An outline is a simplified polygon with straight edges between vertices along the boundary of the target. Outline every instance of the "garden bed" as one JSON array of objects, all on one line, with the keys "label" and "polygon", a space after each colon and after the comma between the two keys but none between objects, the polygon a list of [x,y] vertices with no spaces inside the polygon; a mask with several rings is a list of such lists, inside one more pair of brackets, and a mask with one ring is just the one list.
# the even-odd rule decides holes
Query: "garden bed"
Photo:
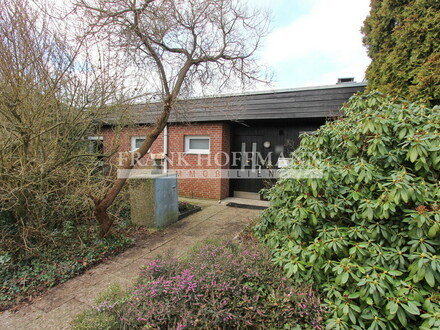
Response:
[{"label": "garden bed", "polygon": [[196,205],[191,204],[186,202],[179,202],[179,215],[178,220],[182,220],[182,219],[195,213],[201,211],[201,207]]},{"label": "garden bed", "polygon": [[212,242],[200,245],[183,259],[168,258],[151,261],[145,264],[143,271],[134,287],[126,291],[114,285],[97,299],[95,308],[81,313],[74,322],[73,329],[93,329],[97,328],[116,329],[128,328],[133,329],[191,329],[195,328],[214,329],[258,328],[289,329],[298,329],[304,326],[321,330],[326,311],[321,308],[319,296],[310,285],[301,285],[284,276],[284,271],[271,263],[271,254],[249,235],[247,240],[228,242]]},{"label": "garden bed", "polygon": [[64,282],[84,272],[95,265],[100,263],[107,259],[124,251],[135,243],[128,232],[117,232],[113,235],[105,239],[99,238],[96,232],[91,232],[90,226],[78,226],[75,230],[75,234],[59,237],[52,237],[58,244],[49,246],[37,254],[15,259],[6,254],[0,260],[1,264],[0,273],[0,311],[19,307],[23,304],[31,302],[35,298],[47,291],[47,289]]},{"label": "garden bed", "polygon": [[[66,221],[66,227],[62,231],[53,233],[51,239],[55,244],[48,245],[45,249],[37,254],[19,258],[12,258],[8,253],[0,255],[0,311],[17,308],[24,304],[31,302],[34,298],[40,296],[50,288],[66,281],[84,272],[94,266],[124,251],[135,243],[139,239],[143,239],[151,234],[147,229],[130,225],[129,214],[125,214],[123,220],[117,222],[114,228],[113,235],[105,239],[98,238],[97,227],[88,225],[81,225],[71,226]],[[201,207],[185,202],[179,202],[179,220],[184,218],[201,210]]]}]

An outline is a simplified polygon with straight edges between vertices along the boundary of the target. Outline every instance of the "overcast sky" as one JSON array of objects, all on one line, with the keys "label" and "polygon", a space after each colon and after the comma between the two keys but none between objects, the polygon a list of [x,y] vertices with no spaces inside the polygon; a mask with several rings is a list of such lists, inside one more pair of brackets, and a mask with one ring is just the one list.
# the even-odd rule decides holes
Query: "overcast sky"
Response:
[{"label": "overcast sky", "polygon": [[370,0],[248,0],[251,5],[260,6],[271,9],[273,18],[272,29],[260,54],[261,58],[274,72],[274,78],[273,87],[278,89],[335,84],[339,77],[355,77],[355,81],[361,82],[364,78],[366,69],[370,61],[362,44],[362,37],[360,29],[369,11]]},{"label": "overcast sky", "polygon": [[[271,32],[259,53],[261,61],[269,67],[274,75],[272,85],[273,89],[284,89],[335,84],[339,77],[354,77],[357,82],[363,81],[366,69],[370,61],[365,48],[362,43],[361,27],[369,11],[370,0],[245,0],[251,6],[262,7],[271,10],[273,20],[271,26]],[[59,4],[69,0],[49,0]],[[265,86],[256,88],[262,90],[272,89]]]}]

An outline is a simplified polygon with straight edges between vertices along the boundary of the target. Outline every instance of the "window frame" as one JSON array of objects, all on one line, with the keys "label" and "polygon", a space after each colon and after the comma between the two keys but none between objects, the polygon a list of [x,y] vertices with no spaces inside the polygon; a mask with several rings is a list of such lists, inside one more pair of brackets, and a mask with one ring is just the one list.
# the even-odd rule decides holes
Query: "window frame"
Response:
[{"label": "window frame", "polygon": [[[184,138],[184,152],[187,154],[210,154],[211,145],[210,136],[208,135],[185,135]],[[208,149],[191,149],[190,146],[190,141],[194,139],[199,140],[203,140],[208,139]]]},{"label": "window frame", "polygon": [[102,136],[98,136],[99,135],[95,136],[88,136],[87,139],[90,140],[102,140],[105,138]]},{"label": "window frame", "polygon": [[[131,147],[130,152],[134,152],[138,150],[140,148],[136,148],[136,141],[137,139],[141,139],[145,140],[146,138],[146,136],[131,136],[130,139],[130,145]],[[150,151],[149,149],[148,152]]]},{"label": "window frame", "polygon": [[[87,136],[87,140],[90,141],[100,141],[102,151],[102,155],[104,152],[104,148],[103,144],[104,138],[105,137],[98,135],[94,136]],[[91,144],[89,147],[89,151],[95,153],[97,153],[96,150],[91,151]],[[92,148],[95,149],[97,148]]]}]

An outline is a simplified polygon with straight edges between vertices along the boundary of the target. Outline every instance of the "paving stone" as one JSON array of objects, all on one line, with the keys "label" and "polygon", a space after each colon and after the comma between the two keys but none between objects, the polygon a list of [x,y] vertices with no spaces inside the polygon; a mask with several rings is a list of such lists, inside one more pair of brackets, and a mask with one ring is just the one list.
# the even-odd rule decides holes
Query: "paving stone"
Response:
[{"label": "paving stone", "polygon": [[5,330],[18,330],[29,329],[28,325],[43,317],[46,313],[39,309],[38,309],[31,305],[21,307],[17,312],[13,312],[7,311],[3,312],[0,317],[0,329]]},{"label": "paving stone", "polygon": [[70,324],[79,313],[83,311],[87,310],[92,307],[79,301],[74,298],[72,298],[64,304],[41,317],[28,324],[23,330],[62,330],[71,328]]},{"label": "paving stone", "polygon": [[119,264],[125,266],[131,263],[135,260],[141,258],[150,252],[150,248],[147,247],[145,248],[134,247],[129,249],[122,254],[117,258]]},{"label": "paving stone", "polygon": [[71,299],[75,297],[75,293],[86,284],[79,279],[75,278],[48,290],[44,296],[35,299],[32,304],[33,307],[43,311],[43,312],[47,313],[59,307]]},{"label": "paving stone", "polygon": [[82,288],[75,293],[75,299],[81,302],[90,306],[96,306],[96,300],[100,294],[104,292],[109,289],[113,284],[119,284],[122,288],[126,289],[133,285],[133,281],[110,274],[100,276],[100,281],[98,281],[94,284],[90,286],[86,286]]},{"label": "paving stone", "polygon": [[145,258],[139,258],[141,259],[137,259],[133,262],[125,266],[120,268],[111,274],[115,276],[129,280],[133,280],[137,277],[140,272],[140,268],[143,266]]}]

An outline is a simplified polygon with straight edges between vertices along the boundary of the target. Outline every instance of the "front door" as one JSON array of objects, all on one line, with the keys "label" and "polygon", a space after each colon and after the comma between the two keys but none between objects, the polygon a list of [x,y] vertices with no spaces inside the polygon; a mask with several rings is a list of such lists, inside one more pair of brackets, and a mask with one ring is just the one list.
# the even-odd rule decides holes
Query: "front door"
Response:
[{"label": "front door", "polygon": [[256,199],[260,199],[259,191],[264,187],[263,179],[259,179],[258,175],[264,167],[261,157],[263,156],[263,144],[264,140],[262,135],[237,135],[233,137],[231,160],[231,168],[235,176],[235,178],[231,180],[231,195],[236,197]]}]

